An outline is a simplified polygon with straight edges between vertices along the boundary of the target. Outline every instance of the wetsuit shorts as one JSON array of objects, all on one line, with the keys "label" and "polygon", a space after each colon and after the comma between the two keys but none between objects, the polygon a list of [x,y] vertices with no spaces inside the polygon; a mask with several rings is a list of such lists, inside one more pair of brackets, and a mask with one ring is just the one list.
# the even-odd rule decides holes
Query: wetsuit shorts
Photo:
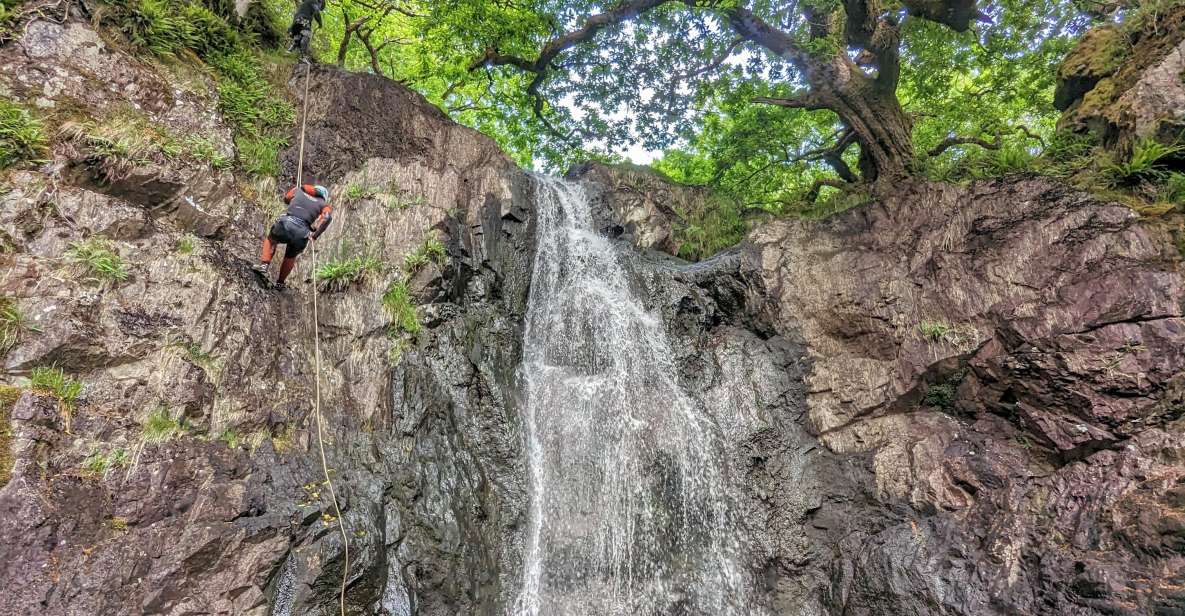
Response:
[{"label": "wetsuit shorts", "polygon": [[304,221],[292,216],[284,215],[275,222],[269,233],[269,237],[274,243],[287,245],[284,258],[295,258],[306,248],[308,241],[308,236],[311,231],[309,227]]}]

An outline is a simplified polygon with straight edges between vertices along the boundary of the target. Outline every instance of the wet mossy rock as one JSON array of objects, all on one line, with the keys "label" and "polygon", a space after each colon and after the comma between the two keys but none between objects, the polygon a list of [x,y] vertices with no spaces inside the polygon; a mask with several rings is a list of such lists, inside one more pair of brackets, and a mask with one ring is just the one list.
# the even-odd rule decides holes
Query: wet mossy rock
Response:
[{"label": "wet mossy rock", "polygon": [[1110,146],[1125,150],[1138,138],[1155,138],[1167,144],[1185,141],[1185,6],[1178,5],[1166,10],[1145,12],[1124,25],[1108,24],[1097,27],[1087,33],[1058,69],[1054,106],[1064,112],[1059,122],[1059,129],[1091,134]]}]

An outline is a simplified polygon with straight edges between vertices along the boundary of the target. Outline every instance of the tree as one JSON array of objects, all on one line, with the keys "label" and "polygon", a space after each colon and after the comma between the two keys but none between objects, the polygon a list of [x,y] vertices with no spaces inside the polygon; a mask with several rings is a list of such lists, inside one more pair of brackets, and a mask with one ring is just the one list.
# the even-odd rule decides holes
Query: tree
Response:
[{"label": "tree", "polygon": [[[792,2],[787,8],[785,29],[775,26],[744,5],[713,4],[701,9],[691,0],[678,1],[689,9],[710,11],[739,38],[726,45],[726,56],[745,42],[757,45],[796,68],[803,87],[790,96],[759,96],[752,101],[789,108],[833,111],[844,125],[833,144],[809,153],[833,167],[842,181],[853,182],[858,178],[842,156],[849,146],[858,145],[860,177],[868,183],[894,179],[904,174],[913,157],[911,122],[896,96],[901,70],[899,15],[883,0],[824,0]],[[494,44],[472,66],[509,65],[534,75],[527,92],[535,99],[534,111],[542,117],[543,104],[538,91],[551,71],[558,69],[557,58],[572,47],[591,42],[601,30],[630,21],[647,12],[673,3],[669,0],[627,0],[604,12],[589,17],[578,27],[548,41],[533,58],[501,53]],[[910,15],[940,23],[956,31],[966,31],[975,20],[987,19],[974,0],[902,0],[903,9]],[[715,59],[697,72],[707,72],[725,60]]]}]

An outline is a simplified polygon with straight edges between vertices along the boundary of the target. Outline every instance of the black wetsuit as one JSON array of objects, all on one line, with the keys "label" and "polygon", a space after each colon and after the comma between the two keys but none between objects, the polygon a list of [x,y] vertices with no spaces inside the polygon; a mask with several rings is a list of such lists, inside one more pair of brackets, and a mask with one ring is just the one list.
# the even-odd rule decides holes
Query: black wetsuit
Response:
[{"label": "black wetsuit", "polygon": [[299,49],[302,55],[308,56],[312,35],[312,20],[316,20],[318,26],[323,26],[321,12],[324,6],[323,0],[304,0],[299,6],[295,14],[289,32],[293,39],[291,49]]},{"label": "black wetsuit", "polygon": [[[332,220],[331,209],[323,198],[311,195],[305,190],[294,189],[289,194],[287,211],[274,224],[269,233],[269,239],[276,244],[286,244],[285,258],[294,258],[306,248],[310,232],[315,240],[324,232]],[[321,223],[314,232],[312,229],[318,218],[322,218]]]}]

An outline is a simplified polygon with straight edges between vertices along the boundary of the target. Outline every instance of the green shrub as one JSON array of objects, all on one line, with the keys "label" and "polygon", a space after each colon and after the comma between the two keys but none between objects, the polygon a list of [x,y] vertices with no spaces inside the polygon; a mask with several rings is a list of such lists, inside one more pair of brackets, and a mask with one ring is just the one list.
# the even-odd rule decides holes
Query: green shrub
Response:
[{"label": "green shrub", "polygon": [[22,163],[30,162],[35,163],[42,162],[48,153],[48,144],[43,123],[26,109],[8,100],[0,100],[0,170]]},{"label": "green shrub", "polygon": [[[277,151],[286,143],[285,136],[295,117],[295,109],[290,103],[272,95],[273,89],[268,82],[263,63],[250,37],[229,24],[225,18],[199,2],[158,0],[104,0],[107,8],[101,14],[100,21],[123,32],[134,46],[159,56],[174,56],[184,52],[195,54],[214,70],[218,86],[220,111],[233,127],[240,168],[255,175],[274,175],[279,173]],[[229,160],[199,145],[192,155],[217,167],[229,164]]]},{"label": "green shrub", "polygon": [[184,433],[184,426],[181,419],[172,417],[168,408],[161,406],[148,414],[142,424],[142,441],[148,444],[162,444]]},{"label": "green shrub", "polygon": [[1185,173],[1171,173],[1167,177],[1161,190],[1161,194],[1164,200],[1179,206],[1185,204]]},{"label": "green shrub", "polygon": [[14,299],[6,296],[0,296],[0,357],[2,357],[16,345],[25,329],[25,316]]},{"label": "green shrub", "polygon": [[924,338],[928,339],[935,342],[940,342],[944,341],[950,333],[954,331],[950,325],[942,322],[923,321],[918,327]]},{"label": "green shrub", "polygon": [[189,155],[196,160],[208,163],[212,167],[219,170],[229,168],[232,163],[231,158],[223,155],[212,141],[205,137],[191,136],[184,141]]},{"label": "green shrub", "polygon": [[1130,184],[1141,179],[1153,179],[1164,176],[1165,172],[1159,168],[1163,159],[1185,152],[1185,144],[1176,144],[1168,145],[1151,138],[1143,138],[1138,140],[1133,144],[1131,153],[1126,161],[1106,163],[1103,169],[1105,181],[1112,186],[1120,186]]},{"label": "green shrub", "polygon": [[691,209],[685,208],[679,212],[681,218],[673,227],[673,237],[679,246],[678,257],[694,261],[708,257],[741,241],[749,230],[743,218],[740,204],[734,200],[721,197],[713,197],[705,200],[702,207]]},{"label": "green shrub", "polygon": [[228,427],[223,430],[223,432],[219,435],[218,440],[226,444],[228,448],[237,449],[241,443],[241,440],[236,430],[232,427]]},{"label": "green shrub", "polygon": [[97,237],[93,237],[83,241],[70,243],[66,255],[74,263],[81,266],[92,276],[102,282],[122,282],[127,280],[130,274],[127,266],[119,255],[112,249],[111,245],[107,240]]},{"label": "green shrub", "polygon": [[235,137],[239,166],[245,171],[257,176],[274,176],[280,174],[279,150],[287,144],[287,138],[280,136],[260,136],[253,134],[242,134]]},{"label": "green shrub", "polygon": [[33,389],[52,394],[58,398],[66,408],[72,408],[83,389],[82,383],[67,376],[62,369],[54,367],[36,367],[30,373],[30,384]]},{"label": "green shrub", "polygon": [[392,320],[392,325],[398,329],[411,334],[421,331],[415,304],[412,299],[409,287],[405,281],[398,281],[391,284],[382,296],[382,306]]},{"label": "green shrub", "polygon": [[366,254],[357,254],[349,257],[340,257],[332,259],[317,268],[313,275],[316,281],[326,282],[328,287],[336,289],[343,289],[352,284],[361,282],[383,271],[383,264],[381,260],[374,256]]},{"label": "green shrub", "polygon": [[991,175],[1006,175],[1031,170],[1036,157],[1023,143],[1006,143],[994,151],[990,157]]},{"label": "green shrub", "polygon": [[404,269],[409,275],[413,275],[430,262],[434,261],[439,264],[443,264],[447,258],[447,252],[443,243],[434,233],[430,233],[425,238],[422,244],[404,257]]},{"label": "green shrub", "polygon": [[179,238],[176,245],[176,250],[179,255],[189,255],[193,253],[196,247],[196,238],[190,234],[186,234]]}]

